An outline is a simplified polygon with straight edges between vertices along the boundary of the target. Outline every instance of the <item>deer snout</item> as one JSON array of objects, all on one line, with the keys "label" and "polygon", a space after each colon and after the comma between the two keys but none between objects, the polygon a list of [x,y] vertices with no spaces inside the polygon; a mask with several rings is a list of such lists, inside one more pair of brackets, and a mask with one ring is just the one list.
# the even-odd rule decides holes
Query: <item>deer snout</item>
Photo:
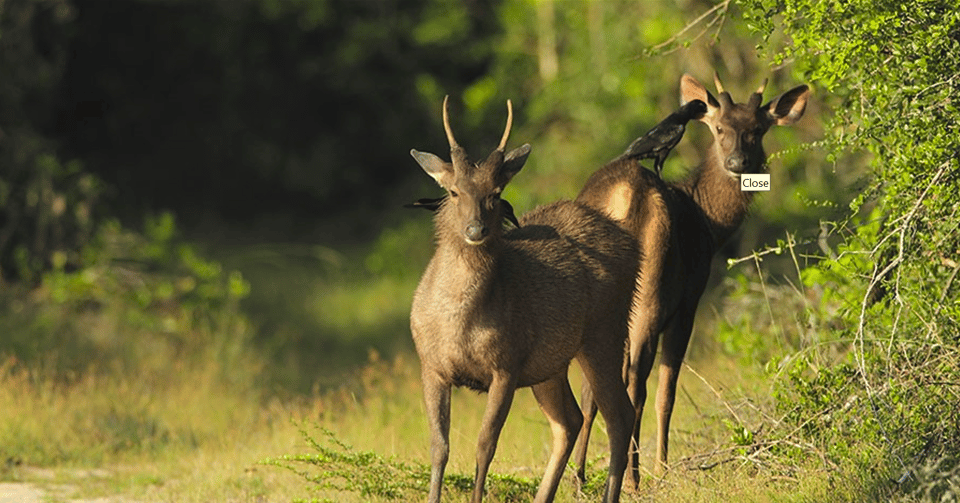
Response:
[{"label": "deer snout", "polygon": [[467,242],[472,245],[480,245],[485,241],[489,234],[489,229],[478,220],[474,220],[467,225],[464,231],[464,235]]},{"label": "deer snout", "polygon": [[746,159],[743,154],[737,153],[739,154],[733,154],[727,157],[725,161],[725,169],[731,172],[737,173],[741,173],[744,171],[746,163]]}]

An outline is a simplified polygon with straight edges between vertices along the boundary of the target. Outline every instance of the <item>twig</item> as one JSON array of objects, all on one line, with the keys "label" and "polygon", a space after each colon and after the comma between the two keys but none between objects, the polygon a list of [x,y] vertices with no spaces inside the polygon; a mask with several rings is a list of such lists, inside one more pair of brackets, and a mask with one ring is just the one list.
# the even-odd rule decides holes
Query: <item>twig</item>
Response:
[{"label": "twig", "polygon": [[[760,259],[755,254],[754,259],[763,295],[764,302],[776,333],[777,339],[782,350],[785,346],[785,342],[784,331],[777,318],[773,312],[763,275],[763,271],[760,265]],[[788,246],[792,245],[788,242]]]},{"label": "twig", "polygon": [[[655,53],[677,42],[682,35],[703,21],[711,15],[715,15],[713,19],[709,21],[702,31],[691,40],[696,40],[703,36],[711,26],[720,21],[722,26],[722,22],[732,0],[724,0],[724,1],[712,7],[665,41],[650,48],[648,53]],[[676,49],[663,53],[668,54]],[[637,56],[636,60],[643,56]]]},{"label": "twig", "polygon": [[949,277],[945,283],[940,296],[938,300],[938,305],[935,314],[939,314],[939,313],[943,306],[943,302],[957,274],[960,269],[960,263],[954,263],[952,272]]},{"label": "twig", "polygon": [[698,416],[704,416],[701,410],[688,391],[681,383],[680,388],[690,403],[695,409]]},{"label": "twig", "polygon": [[743,424],[741,419],[726,400],[722,397],[721,393],[714,388],[707,380],[692,367],[684,361],[684,367],[686,368],[702,381],[721,402],[731,415],[736,419],[739,424]]},{"label": "twig", "polygon": [[[867,309],[869,305],[872,291],[883,277],[901,263],[904,259],[904,249],[908,228],[918,214],[930,190],[936,185],[947,170],[953,160],[953,156],[942,163],[928,184],[909,211],[901,218],[896,219],[898,226],[874,248],[875,252],[882,242],[893,234],[897,234],[897,256],[881,271],[873,274],[864,294],[856,332],[854,336],[854,356],[865,391],[875,417],[879,408],[876,402],[877,394],[870,381],[867,371],[866,354],[864,337]],[[890,347],[893,342],[904,306],[899,293],[900,274],[898,270],[894,284],[894,297],[900,305],[893,326],[890,331]],[[892,453],[903,470],[908,470],[897,449],[892,449]],[[888,445],[891,441],[882,421],[878,421],[880,430]]]},{"label": "twig", "polygon": [[855,346],[857,350],[854,355],[866,390],[869,396],[873,394],[873,389],[867,377],[865,355],[864,341],[863,337],[866,323],[866,313],[869,303],[871,293],[881,279],[904,260],[904,243],[908,226],[918,213],[929,191],[935,186],[950,164],[951,159],[942,164],[928,185],[917,199],[910,211],[901,218],[894,220],[899,223],[898,227],[892,231],[874,248],[874,252],[888,238],[896,234],[898,235],[898,255],[879,273],[874,273],[861,302],[861,310],[855,335]]}]

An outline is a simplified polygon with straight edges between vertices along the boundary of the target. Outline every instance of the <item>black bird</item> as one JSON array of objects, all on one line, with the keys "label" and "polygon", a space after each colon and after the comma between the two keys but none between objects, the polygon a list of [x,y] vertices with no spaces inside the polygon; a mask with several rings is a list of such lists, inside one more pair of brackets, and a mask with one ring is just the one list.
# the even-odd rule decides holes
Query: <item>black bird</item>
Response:
[{"label": "black bird", "polygon": [[[420,208],[432,211],[437,211],[447,196],[445,195],[439,198],[422,198],[413,203],[404,205],[405,208]],[[521,227],[515,215],[512,205],[507,201],[501,198],[500,200],[504,207],[506,220],[518,228]]]},{"label": "black bird", "polygon": [[633,141],[624,154],[625,157],[633,158],[638,161],[642,159],[654,159],[654,169],[658,176],[662,178],[662,170],[664,162],[671,151],[683,137],[685,130],[685,126],[688,121],[702,117],[707,111],[706,104],[700,100],[693,100],[681,106],[678,110],[671,114],[644,135]]}]

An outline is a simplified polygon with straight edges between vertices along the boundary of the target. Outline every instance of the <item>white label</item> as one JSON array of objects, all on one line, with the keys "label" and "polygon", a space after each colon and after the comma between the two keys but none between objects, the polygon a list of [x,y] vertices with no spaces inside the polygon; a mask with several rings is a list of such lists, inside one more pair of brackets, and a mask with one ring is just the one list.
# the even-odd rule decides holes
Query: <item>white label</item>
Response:
[{"label": "white label", "polygon": [[770,181],[770,174],[766,173],[764,174],[741,174],[741,191],[770,191],[771,184]]}]

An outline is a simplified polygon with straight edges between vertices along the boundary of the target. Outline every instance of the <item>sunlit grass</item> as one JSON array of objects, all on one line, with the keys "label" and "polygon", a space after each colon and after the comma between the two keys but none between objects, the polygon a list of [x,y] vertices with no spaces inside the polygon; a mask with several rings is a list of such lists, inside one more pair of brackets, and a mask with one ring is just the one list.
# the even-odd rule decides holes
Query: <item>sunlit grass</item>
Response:
[{"label": "sunlit grass", "polygon": [[[757,410],[767,405],[762,394],[766,388],[760,369],[744,369],[728,357],[694,362],[684,373],[674,419],[671,458],[674,467],[664,479],[655,478],[650,471],[653,463],[654,437],[652,402],[642,428],[641,442],[643,481],[638,491],[625,494],[623,501],[646,501],[666,498],[679,501],[804,501],[788,496],[810,484],[817,488],[821,472],[797,466],[798,477],[775,477],[737,453],[730,424],[738,424],[760,433],[767,418]],[[301,426],[312,439],[336,451],[338,442],[350,447],[340,452],[364,453],[379,458],[374,463],[400,463],[396,477],[424,477],[429,463],[429,437],[423,412],[416,361],[403,357],[393,362],[375,361],[361,372],[364,385],[356,392],[320,396],[312,406],[323,411]],[[550,448],[550,430],[529,390],[521,390],[517,395],[503,431],[491,469],[496,476],[539,482]],[[470,495],[456,483],[463,477],[472,478],[478,433],[486,396],[459,389],[453,396],[451,428],[451,454],[445,491],[448,501],[467,501]],[[387,496],[318,488],[319,483],[300,476],[298,483],[304,498],[314,497],[334,501],[394,501]],[[607,465],[605,429],[599,419],[591,444],[589,473],[592,481],[603,480]],[[596,488],[587,496],[578,495],[571,468],[567,469],[556,501],[597,500]],[[321,463],[306,467],[293,463],[294,467],[324,482],[336,472],[332,466]],[[319,454],[317,448],[302,440],[296,447],[268,457],[273,460],[286,456],[307,456]],[[498,496],[499,481],[490,481],[489,501],[505,501]],[[425,497],[417,489],[403,493],[399,501],[417,500]],[[356,477],[365,477],[371,468],[358,463],[355,469]],[[579,387],[580,375],[575,365],[570,374],[575,387]],[[334,440],[329,440],[320,428],[330,432]]]},{"label": "sunlit grass", "polygon": [[[298,498],[337,501],[395,501],[386,497],[346,491],[318,490],[315,484],[279,467],[263,464],[265,460],[316,453],[301,431],[323,441],[322,427],[356,452],[366,452],[424,470],[429,463],[429,438],[423,408],[416,356],[402,354],[391,360],[380,360],[375,354],[340,387],[287,401],[225,387],[197,370],[185,372],[183,381],[147,385],[91,378],[58,385],[6,367],[0,386],[0,424],[5,425],[0,445],[9,446],[13,438],[30,439],[38,448],[36,456],[22,457],[22,466],[4,471],[4,479],[31,479],[30,465],[52,466],[59,474],[56,484],[67,484],[84,497],[120,494],[141,501],[291,501]],[[723,357],[694,361],[682,376],[671,441],[673,469],[663,480],[651,475],[654,440],[652,402],[642,428],[641,443],[643,479],[639,492],[625,494],[623,501],[647,501],[668,498],[675,501],[811,501],[795,494],[813,494],[827,482],[822,472],[799,467],[793,477],[775,476],[737,454],[729,424],[739,422],[753,431],[762,431],[765,384],[761,373]],[[495,476],[538,482],[550,449],[550,430],[529,390],[518,392],[491,468]],[[468,495],[455,481],[472,479],[476,443],[486,396],[460,389],[453,396],[451,447],[447,501],[467,501]],[[607,465],[605,433],[602,420],[597,422],[589,457],[591,479],[602,480]],[[556,501],[577,501],[572,467],[567,469]],[[104,473],[95,477],[70,475],[69,467],[99,467]],[[579,387],[580,374],[575,365],[570,374],[575,387]],[[493,481],[489,501],[497,501],[498,483]],[[126,422],[116,420],[118,410],[125,412]],[[423,496],[416,492],[404,496],[418,500]],[[357,466],[356,477],[364,476],[363,468]]]},{"label": "sunlit grass", "polygon": [[133,376],[98,375],[91,372],[74,379],[52,377],[41,372],[21,368],[10,359],[0,366],[0,457],[13,460],[18,464],[49,466],[61,464],[85,466],[107,464],[136,457],[150,458],[169,453],[182,453],[242,430],[258,420],[261,413],[253,390],[227,386],[213,369],[182,368],[161,380],[148,376],[139,381]]}]

